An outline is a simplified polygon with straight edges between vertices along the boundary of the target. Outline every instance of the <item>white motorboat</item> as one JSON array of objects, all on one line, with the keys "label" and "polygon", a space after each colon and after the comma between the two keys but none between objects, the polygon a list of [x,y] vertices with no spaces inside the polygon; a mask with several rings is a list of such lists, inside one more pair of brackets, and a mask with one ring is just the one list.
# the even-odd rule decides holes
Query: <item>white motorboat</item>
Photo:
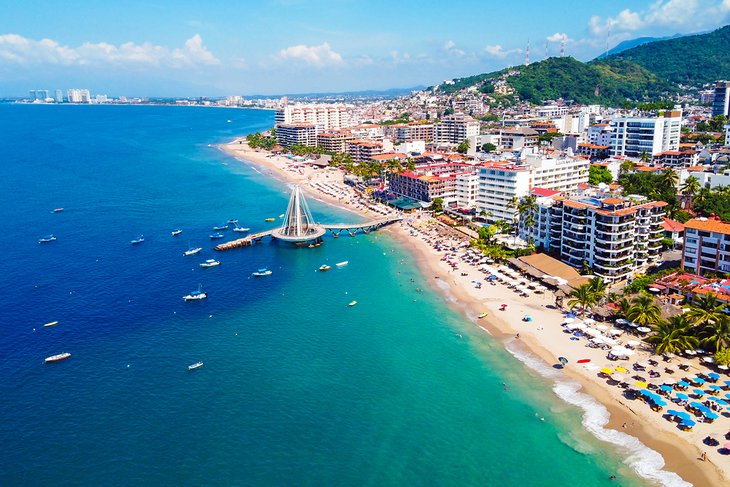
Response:
[{"label": "white motorboat", "polygon": [[218,261],[214,259],[208,259],[204,262],[199,264],[201,268],[206,268],[218,266],[220,265],[220,261]]}]

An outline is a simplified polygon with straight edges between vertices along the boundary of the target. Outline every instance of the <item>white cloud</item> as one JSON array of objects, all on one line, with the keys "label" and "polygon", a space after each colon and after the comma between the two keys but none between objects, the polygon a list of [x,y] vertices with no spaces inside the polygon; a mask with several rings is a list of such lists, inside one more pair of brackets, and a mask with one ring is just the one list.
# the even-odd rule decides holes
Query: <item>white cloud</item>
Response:
[{"label": "white cloud", "polygon": [[185,42],[183,47],[171,49],[146,42],[141,44],[127,42],[117,46],[106,42],[94,43],[87,42],[77,47],[64,46],[51,39],[34,40],[15,34],[0,35],[0,63],[11,63],[24,65],[45,64],[68,66],[119,65],[140,65],[172,67],[176,68],[203,65],[217,65],[221,62],[204,46],[201,36],[196,34]]},{"label": "white cloud", "polygon": [[717,27],[723,24],[730,12],[730,0],[657,0],[644,10],[636,11],[625,9],[614,17],[604,19],[597,16],[590,17],[589,30],[594,36],[606,36],[609,32],[612,34],[633,33],[640,30],[644,33],[658,32],[663,31],[669,34],[677,32],[690,32]]},{"label": "white cloud", "polygon": [[279,52],[278,58],[282,60],[288,60],[299,61],[314,66],[320,67],[328,65],[337,65],[343,63],[343,59],[340,54],[332,50],[329,43],[325,42],[318,46],[307,46],[302,44],[288,47]]},{"label": "white cloud", "polygon": [[460,57],[464,56],[466,54],[464,50],[457,48],[455,43],[453,40],[449,40],[444,43],[443,49],[447,52],[453,55]]},{"label": "white cloud", "polygon": [[499,43],[495,45],[488,45],[483,49],[485,53],[492,57],[503,58],[513,54],[520,53],[521,49],[518,48],[505,50]]},{"label": "white cloud", "polygon": [[568,35],[564,33],[559,33],[557,32],[552,35],[547,37],[546,40],[549,42],[567,42],[571,41],[571,40]]}]

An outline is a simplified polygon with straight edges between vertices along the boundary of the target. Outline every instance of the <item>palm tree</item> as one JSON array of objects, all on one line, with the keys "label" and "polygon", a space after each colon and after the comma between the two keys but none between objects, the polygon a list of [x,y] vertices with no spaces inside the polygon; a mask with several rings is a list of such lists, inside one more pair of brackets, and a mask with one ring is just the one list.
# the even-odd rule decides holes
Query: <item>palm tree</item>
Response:
[{"label": "palm tree", "polygon": [[672,188],[676,187],[678,181],[678,177],[677,173],[673,170],[668,168],[661,172],[659,182],[664,186]]},{"label": "palm tree", "polygon": [[730,317],[725,315],[718,320],[711,323],[706,323],[702,328],[700,332],[701,341],[702,345],[707,347],[715,351],[719,351],[726,348],[730,348]]},{"label": "palm tree", "polygon": [[639,160],[643,163],[645,164],[649,162],[650,161],[650,157],[647,151],[642,151],[640,154]]},{"label": "palm tree", "polygon": [[629,308],[626,314],[627,319],[644,326],[648,325],[650,326],[659,323],[661,316],[661,309],[655,302],[653,296],[645,293],[641,293],[633,299]]},{"label": "palm tree", "polygon": [[605,296],[607,288],[607,284],[599,277],[595,277],[590,280],[588,284],[590,289],[594,293],[597,304],[601,302]]},{"label": "palm tree", "polygon": [[689,176],[685,181],[681,189],[685,195],[692,196],[698,192],[700,188],[699,180],[693,176]]},{"label": "palm tree", "polygon": [[709,322],[716,323],[727,317],[724,313],[725,305],[717,299],[717,296],[713,293],[710,292],[705,295],[697,297],[691,305],[690,310],[687,314],[688,318],[696,325],[705,324]]},{"label": "palm tree", "polygon": [[519,217],[518,225],[520,223],[523,228],[528,228],[535,224],[534,216],[532,214],[537,208],[537,197],[534,195],[529,195],[519,200],[516,206]]},{"label": "palm tree", "polygon": [[623,173],[628,172],[634,170],[635,166],[634,162],[633,161],[627,159],[627,160],[623,161],[620,166],[620,172]]},{"label": "palm tree", "polygon": [[645,339],[649,342],[655,344],[655,354],[676,353],[681,352],[684,350],[691,350],[697,347],[699,340],[691,334],[691,326],[685,315],[677,315],[672,317],[667,321],[663,321],[654,326],[655,334]]},{"label": "palm tree", "polygon": [[708,199],[711,195],[712,191],[708,188],[705,187],[701,187],[696,193],[694,199],[693,197],[693,202],[698,204],[702,203]]},{"label": "palm tree", "polygon": [[591,288],[590,283],[580,286],[572,291],[569,296],[570,298],[567,303],[569,308],[572,309],[578,306],[581,308],[581,313],[583,314],[592,307],[597,304],[596,296]]}]

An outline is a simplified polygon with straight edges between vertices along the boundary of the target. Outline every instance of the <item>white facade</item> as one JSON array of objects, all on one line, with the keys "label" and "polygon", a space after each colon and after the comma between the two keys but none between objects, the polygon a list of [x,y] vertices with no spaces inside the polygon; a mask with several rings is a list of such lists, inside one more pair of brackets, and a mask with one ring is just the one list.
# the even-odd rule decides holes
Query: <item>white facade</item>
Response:
[{"label": "white facade", "polygon": [[445,116],[440,123],[436,124],[434,138],[436,142],[445,143],[459,144],[465,140],[479,135],[480,125],[478,121],[467,115],[461,114],[452,114],[454,115]]},{"label": "white facade", "polygon": [[703,275],[709,272],[715,272],[726,273],[730,272],[730,223],[721,222],[717,219],[700,218],[690,220],[685,223],[685,233],[682,263],[684,269],[696,274]]},{"label": "white facade", "polygon": [[404,142],[393,146],[396,152],[400,152],[408,154],[413,153],[424,153],[426,149],[425,141],[422,140],[418,141]]},{"label": "white facade", "polygon": [[311,123],[317,125],[321,131],[328,130],[336,130],[354,125],[351,115],[351,107],[347,105],[337,104],[295,104],[293,105],[287,105],[282,108],[277,110],[275,114],[275,124],[307,123]]},{"label": "white facade", "polygon": [[613,129],[609,126],[605,124],[600,124],[591,126],[586,129],[587,137],[587,143],[602,146],[610,146],[612,137]]},{"label": "white facade", "polygon": [[546,105],[538,107],[534,109],[535,114],[539,117],[552,118],[561,117],[567,114],[569,110],[568,106]]},{"label": "white facade", "polygon": [[611,140],[611,152],[613,156],[619,155],[623,156],[638,157],[645,151],[649,156],[663,152],[679,150],[680,135],[682,118],[681,110],[659,112],[658,117],[631,117],[612,119],[611,126],[614,130]]},{"label": "white facade", "polygon": [[698,180],[701,187],[712,188],[716,188],[722,186],[730,186],[730,171],[726,171],[718,174],[712,172],[696,171],[690,171],[688,176],[693,176]]},{"label": "white facade", "polygon": [[730,124],[724,126],[725,130],[725,145],[726,147],[730,147]]},{"label": "white facade", "polygon": [[90,93],[88,89],[69,89],[67,92],[68,103],[91,103],[91,98]]},{"label": "white facade", "polygon": [[455,188],[457,205],[461,208],[475,208],[476,206],[479,183],[479,178],[478,174],[471,172],[456,174]]},{"label": "white facade", "polygon": [[549,157],[538,154],[529,154],[524,164],[518,165],[496,164],[480,167],[478,172],[479,178],[479,184],[476,204],[478,211],[486,210],[491,213],[490,221],[500,220],[513,221],[517,218],[516,208],[509,206],[514,197],[518,200],[528,195],[532,188],[542,188],[565,192],[575,191],[581,183],[587,183],[590,163],[587,159],[569,156]]}]

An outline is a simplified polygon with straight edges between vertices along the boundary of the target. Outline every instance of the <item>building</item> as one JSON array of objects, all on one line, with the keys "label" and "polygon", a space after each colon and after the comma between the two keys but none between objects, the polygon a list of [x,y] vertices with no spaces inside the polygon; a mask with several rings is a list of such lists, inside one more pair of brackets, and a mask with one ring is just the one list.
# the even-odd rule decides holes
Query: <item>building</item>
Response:
[{"label": "building", "polygon": [[296,122],[294,123],[286,123],[277,125],[276,130],[276,134],[277,142],[284,147],[288,148],[297,145],[310,146],[312,147],[317,145],[317,127],[314,123]]},{"label": "building", "polygon": [[479,177],[475,170],[458,173],[456,174],[455,187],[455,192],[456,202],[459,208],[468,209],[476,208],[477,200],[477,196],[479,185]]},{"label": "building", "polygon": [[569,106],[547,105],[543,105],[534,109],[535,115],[538,117],[550,118],[554,118],[561,117],[569,113]]},{"label": "building", "polygon": [[715,88],[712,106],[712,116],[722,115],[727,116],[730,114],[730,82],[724,81],[717,81]]},{"label": "building", "polygon": [[433,124],[417,123],[411,123],[409,124],[399,124],[391,126],[391,134],[394,141],[398,143],[419,141],[430,142],[434,140],[434,133],[435,129]]},{"label": "building", "polygon": [[592,144],[606,146],[610,146],[613,132],[615,130],[607,124],[602,123],[591,126],[586,129],[587,140],[589,144]]},{"label": "building", "polygon": [[640,157],[644,153],[652,155],[667,151],[679,151],[679,146],[682,117],[681,109],[670,111],[660,111],[656,117],[633,117],[617,118],[611,121],[611,126],[614,130],[611,137],[611,155],[618,156]]},{"label": "building", "polygon": [[91,103],[91,97],[90,93],[88,89],[68,89],[67,92],[67,99],[69,103]]},{"label": "building", "polygon": [[685,235],[682,262],[683,269],[699,275],[705,275],[709,272],[718,273],[730,273],[730,223],[721,221],[718,217],[691,219],[685,223]]},{"label": "building", "polygon": [[[710,189],[725,186],[730,186],[730,170],[726,170],[722,173],[716,173],[701,166],[690,168],[688,175],[697,179],[701,187],[710,188]],[[702,170],[695,170],[700,169]]]},{"label": "building", "polygon": [[652,163],[658,165],[674,168],[683,168],[697,166],[699,162],[699,152],[694,150],[687,151],[667,151],[661,152],[652,156]]},{"label": "building", "polygon": [[319,131],[334,130],[344,128],[354,124],[351,115],[351,107],[343,104],[297,104],[287,105],[277,110],[275,114],[275,125],[301,122],[314,124],[319,127]]},{"label": "building", "polygon": [[679,248],[683,243],[685,227],[681,222],[668,218],[664,218],[662,225],[664,232],[664,238],[671,239],[674,243],[674,248]]},{"label": "building", "polygon": [[377,124],[363,124],[351,127],[348,130],[355,138],[360,139],[365,139],[377,141],[383,141],[384,137],[384,132],[383,127]]},{"label": "building", "polygon": [[532,128],[508,128],[500,131],[500,138],[501,146],[506,149],[519,150],[526,148],[536,147],[538,145],[539,135],[538,131]]},{"label": "building", "polygon": [[[467,164],[449,163],[418,167],[415,171],[406,171],[399,173],[389,173],[389,190],[399,195],[426,202],[432,201],[436,198],[442,198],[445,205],[458,204],[457,191],[457,181],[461,175],[461,186],[468,185],[465,181],[467,175],[474,174],[474,167]],[[468,195],[463,196],[468,200]]]},{"label": "building", "polygon": [[592,273],[610,283],[625,280],[657,263],[660,257],[666,202],[648,202],[643,198],[638,200],[609,197],[603,199],[589,198],[570,199],[559,196],[538,197],[536,208],[532,212],[534,224],[530,226],[520,225],[520,236],[540,247],[559,255],[562,261],[576,268],[592,268]]},{"label": "building", "polygon": [[371,160],[373,156],[384,153],[383,143],[379,141],[355,139],[356,140],[351,140],[346,143],[347,147],[346,148],[347,152],[352,158],[353,162],[360,163],[366,162]]},{"label": "building", "polygon": [[62,90],[58,89],[56,89],[54,95],[54,101],[57,103],[63,103],[64,100]]},{"label": "building", "polygon": [[434,136],[434,142],[443,143],[459,144],[466,140],[479,135],[480,125],[478,121],[467,115],[463,114],[454,114],[443,117],[441,121],[435,125]]},{"label": "building", "polygon": [[47,101],[45,100],[49,98],[49,91],[40,89],[38,90],[30,90],[29,94],[32,101]]},{"label": "building", "polygon": [[512,204],[513,200],[518,200],[528,195],[533,188],[543,188],[557,191],[568,192],[577,190],[579,185],[588,181],[590,160],[579,157],[562,155],[554,157],[537,154],[528,154],[524,164],[517,165],[507,162],[499,162],[480,166],[478,170],[479,180],[479,186],[477,196],[477,211],[486,211],[492,216],[488,218],[492,221],[500,220],[515,221],[517,217],[516,209]]},{"label": "building", "polygon": [[725,146],[730,148],[730,124],[724,126],[725,130]]},{"label": "building", "polygon": [[334,130],[317,134],[317,145],[321,147],[326,151],[343,153],[347,151],[347,142],[354,139],[352,134],[343,130]]},{"label": "building", "polygon": [[587,156],[591,159],[605,158],[608,157],[610,150],[610,146],[606,145],[599,145],[587,143],[582,144],[578,144],[577,149],[578,154]]}]

